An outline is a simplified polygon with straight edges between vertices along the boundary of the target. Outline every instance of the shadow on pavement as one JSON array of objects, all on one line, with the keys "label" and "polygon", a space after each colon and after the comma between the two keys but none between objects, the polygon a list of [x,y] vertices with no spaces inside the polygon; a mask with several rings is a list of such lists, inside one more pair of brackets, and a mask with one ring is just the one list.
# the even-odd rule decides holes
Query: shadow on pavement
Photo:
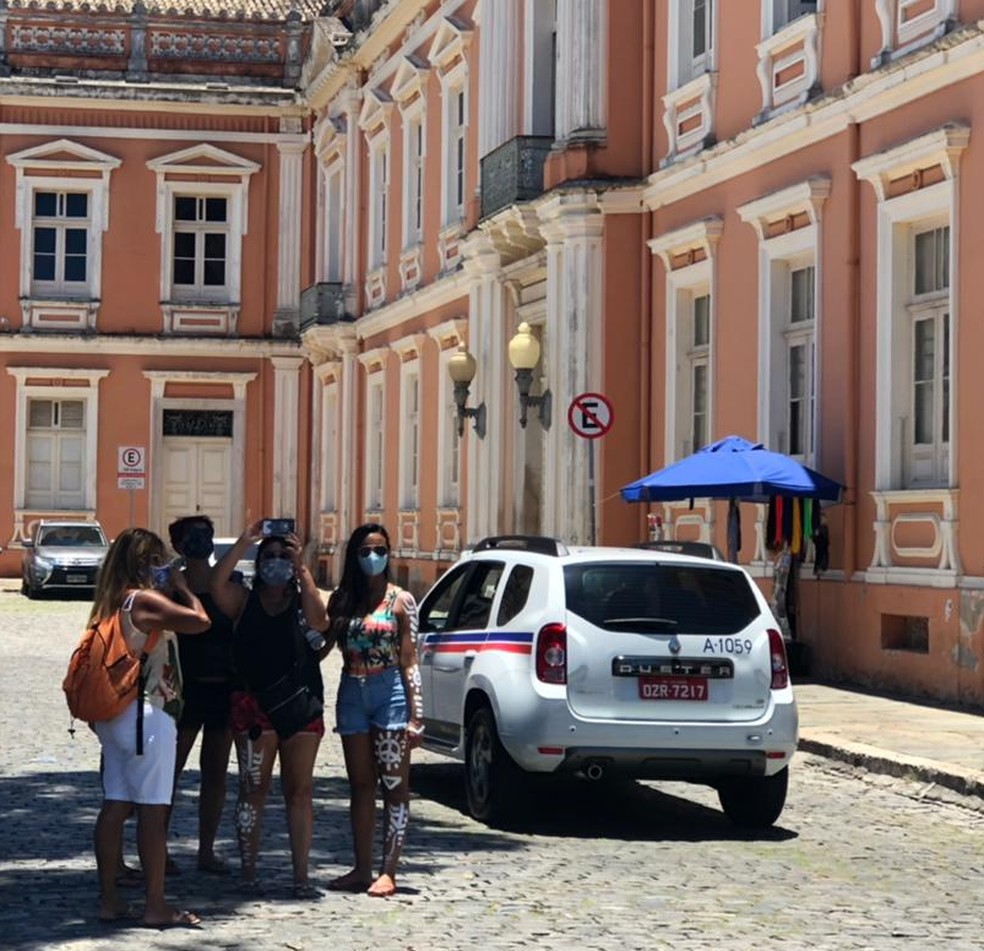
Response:
[{"label": "shadow on pavement", "polygon": [[[761,831],[736,828],[719,810],[671,793],[650,784],[628,780],[591,782],[580,780],[536,777],[527,790],[524,809],[505,827],[506,831],[543,836],[617,839],[629,841],[784,841],[798,837],[796,832],[778,826]],[[465,814],[467,810],[461,764],[421,764],[412,766],[411,785],[415,792]],[[667,784],[679,788],[682,784]]]}]

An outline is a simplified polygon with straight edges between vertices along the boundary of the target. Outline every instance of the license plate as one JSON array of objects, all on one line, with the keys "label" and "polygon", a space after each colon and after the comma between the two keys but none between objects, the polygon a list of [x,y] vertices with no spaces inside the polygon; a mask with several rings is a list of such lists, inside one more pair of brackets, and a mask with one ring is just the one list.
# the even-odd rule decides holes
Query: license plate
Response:
[{"label": "license plate", "polygon": [[699,678],[664,676],[640,676],[638,680],[639,698],[645,700],[704,701],[708,701],[708,678]]},{"label": "license plate", "polygon": [[88,575],[84,574],[66,574],[66,582],[70,584],[85,584],[89,583]]}]

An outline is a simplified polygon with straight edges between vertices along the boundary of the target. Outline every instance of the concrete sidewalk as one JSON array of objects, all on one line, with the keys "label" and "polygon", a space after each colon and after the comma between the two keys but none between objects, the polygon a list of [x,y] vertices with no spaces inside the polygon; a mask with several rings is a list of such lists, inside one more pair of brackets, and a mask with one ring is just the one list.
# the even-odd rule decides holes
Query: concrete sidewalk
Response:
[{"label": "concrete sidewalk", "polygon": [[800,749],[871,771],[940,785],[962,794],[984,798],[984,715],[925,704],[894,699],[850,688],[806,682],[794,684],[800,716]]}]

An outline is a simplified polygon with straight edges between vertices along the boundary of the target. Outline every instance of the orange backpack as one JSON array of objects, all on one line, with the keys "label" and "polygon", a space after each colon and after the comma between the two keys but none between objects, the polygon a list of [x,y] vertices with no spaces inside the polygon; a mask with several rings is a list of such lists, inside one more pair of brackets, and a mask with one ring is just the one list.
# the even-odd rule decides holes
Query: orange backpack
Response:
[{"label": "orange backpack", "polygon": [[91,625],[84,633],[69,662],[68,670],[62,685],[72,717],[89,723],[111,720],[121,713],[143,690],[142,664],[155,647],[160,632],[153,632],[149,635],[143,654],[138,657],[131,652],[122,631],[121,611],[117,610],[111,616]]}]

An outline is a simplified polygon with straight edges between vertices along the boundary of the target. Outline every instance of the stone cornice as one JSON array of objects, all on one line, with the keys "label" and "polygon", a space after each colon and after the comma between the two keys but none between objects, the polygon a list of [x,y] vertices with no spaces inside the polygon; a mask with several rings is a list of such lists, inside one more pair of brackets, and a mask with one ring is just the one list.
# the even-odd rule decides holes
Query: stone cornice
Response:
[{"label": "stone cornice", "polygon": [[197,338],[125,335],[67,334],[47,332],[43,334],[31,333],[0,333],[0,349],[8,353],[66,354],[95,356],[122,355],[221,358],[266,358],[278,355],[296,355],[301,344],[294,340],[257,338]]}]

